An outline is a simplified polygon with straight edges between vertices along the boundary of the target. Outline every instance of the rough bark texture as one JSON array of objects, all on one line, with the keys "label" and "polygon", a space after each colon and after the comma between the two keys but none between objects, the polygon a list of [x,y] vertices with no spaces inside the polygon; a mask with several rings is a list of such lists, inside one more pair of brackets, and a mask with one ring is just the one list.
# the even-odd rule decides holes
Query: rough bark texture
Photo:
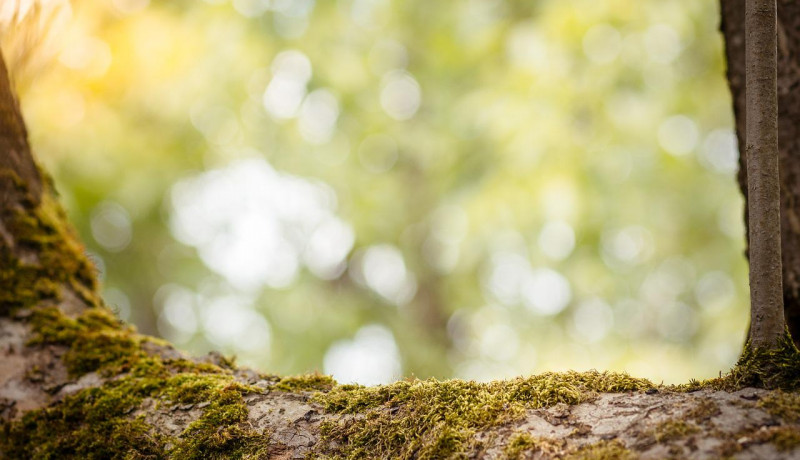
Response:
[{"label": "rough bark texture", "polygon": [[785,328],[783,307],[780,233],[780,194],[778,154],[777,60],[776,5],[775,0],[748,0],[746,6],[746,155],[747,159],[751,309],[750,340],[754,347],[776,348]]},{"label": "rough bark texture", "polygon": [[[800,345],[800,3],[794,0],[777,0],[777,75],[778,105],[778,137],[780,170],[781,206],[780,226],[781,232],[783,297],[786,323],[796,343]],[[745,0],[721,0],[722,28],[725,38],[728,82],[732,93],[737,135],[740,146],[746,146],[746,106],[745,21]],[[743,194],[748,202],[747,160],[746,151],[740,148],[740,166],[738,180]],[[750,227],[746,209],[746,221]]]},{"label": "rough bark texture", "polygon": [[[191,359],[162,341],[141,335],[117,320],[100,299],[94,272],[66,221],[48,181],[41,181],[24,134],[24,125],[7,79],[0,75],[0,245],[0,458],[419,458],[590,458],[796,458],[800,453],[800,397],[799,393],[742,388],[742,373],[700,384],[667,388],[621,374],[595,372],[546,374],[489,383],[405,380],[381,387],[340,386],[325,376],[278,377],[236,367],[220,355]],[[795,391],[800,385],[800,373],[795,368],[785,386]]]}]

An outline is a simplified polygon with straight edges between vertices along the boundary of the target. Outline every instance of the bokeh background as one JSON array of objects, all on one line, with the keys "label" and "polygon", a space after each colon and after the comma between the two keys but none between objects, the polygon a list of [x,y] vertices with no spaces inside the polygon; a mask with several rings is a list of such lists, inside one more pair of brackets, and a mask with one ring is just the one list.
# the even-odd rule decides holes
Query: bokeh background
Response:
[{"label": "bokeh background", "polygon": [[737,154],[716,0],[466,0],[452,3],[415,0],[113,0],[75,3],[48,64],[21,78],[23,106],[38,157],[53,175],[70,214],[102,274],[105,300],[143,332],[161,336],[193,354],[219,349],[260,370],[284,374],[320,370],[344,382],[383,383],[407,376],[488,380],[551,370],[613,369],[668,383],[715,376],[734,364],[746,333],[748,300],[741,199],[735,181]]}]

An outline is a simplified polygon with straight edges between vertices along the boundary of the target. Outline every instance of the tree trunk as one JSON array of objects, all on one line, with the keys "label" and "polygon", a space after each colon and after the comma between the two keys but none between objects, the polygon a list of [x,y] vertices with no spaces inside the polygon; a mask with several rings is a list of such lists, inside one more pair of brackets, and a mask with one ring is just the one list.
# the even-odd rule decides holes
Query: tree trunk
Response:
[{"label": "tree trunk", "polygon": [[[777,0],[777,75],[779,170],[780,186],[780,219],[782,258],[782,278],[785,321],[796,344],[800,344],[800,3],[793,0]],[[748,215],[749,199],[747,175],[747,153],[741,146],[748,145],[746,138],[746,117],[745,0],[721,0],[722,30],[724,34],[727,63],[727,76],[732,95],[737,135],[740,147],[740,166],[738,180],[742,192],[748,204],[745,215],[749,235],[752,226]]]},{"label": "tree trunk", "polygon": [[780,230],[780,194],[778,156],[778,124],[776,55],[777,51],[776,18],[776,0],[748,0],[746,7],[746,156],[747,162],[750,265],[751,320],[749,337],[753,347],[776,349],[785,329],[782,289]]},{"label": "tree trunk", "polygon": [[800,444],[796,394],[741,388],[740,380],[728,377],[679,387],[663,387],[622,374],[591,372],[552,373],[489,383],[406,380],[380,387],[339,386],[328,377],[315,374],[282,378],[235,366],[217,353],[201,359],[189,358],[161,340],[140,335],[114,317],[99,297],[95,273],[56,199],[52,186],[37,170],[26,136],[22,118],[0,57],[0,307],[0,458],[271,458],[400,458],[433,459],[456,458],[715,458],[736,455],[742,458],[796,458]]}]

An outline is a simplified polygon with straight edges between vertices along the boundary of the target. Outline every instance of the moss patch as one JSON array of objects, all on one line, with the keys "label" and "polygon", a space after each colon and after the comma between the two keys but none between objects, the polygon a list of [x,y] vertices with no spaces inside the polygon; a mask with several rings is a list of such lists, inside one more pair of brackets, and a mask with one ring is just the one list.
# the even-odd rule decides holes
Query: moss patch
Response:
[{"label": "moss patch", "polygon": [[[16,248],[11,248],[4,242],[0,243],[0,315],[6,316],[21,308],[27,308],[49,299],[58,300],[62,286],[67,286],[89,305],[97,305],[101,302],[98,293],[94,267],[85,255],[85,251],[69,225],[63,210],[56,200],[49,181],[44,180],[45,187],[40,204],[35,206],[33,199],[21,199],[18,208],[5,208],[0,211],[4,228],[13,238]],[[19,196],[26,197],[28,192],[23,183],[15,182]],[[9,172],[4,170],[6,180]],[[23,260],[21,254],[28,255]]]},{"label": "moss patch", "polygon": [[124,372],[147,355],[141,350],[141,343],[146,339],[136,334],[132,328],[124,325],[107,309],[103,307],[89,309],[76,319],[69,318],[56,307],[34,309],[31,319],[34,335],[29,345],[44,343],[67,345],[68,350],[64,357],[64,362],[71,376],[78,376],[90,372],[103,370],[107,374]]},{"label": "moss patch", "polygon": [[687,411],[684,417],[689,420],[691,420],[699,424],[704,424],[714,417],[720,414],[721,410],[719,406],[715,401],[706,399],[700,399],[696,405]]},{"label": "moss patch", "polygon": [[747,387],[752,387],[793,391],[800,390],[800,353],[794,343],[788,331],[781,338],[778,345],[774,350],[756,349],[747,343],[737,363],[729,373],[721,377],[702,381],[693,380],[686,384],[674,386],[673,389],[679,391],[694,391],[705,388],[728,391],[734,391]]},{"label": "moss patch", "polygon": [[[151,369],[143,375],[136,373],[108,382],[101,387],[83,390],[50,407],[26,413],[20,421],[6,425],[0,447],[11,458],[155,458],[244,458],[266,452],[270,438],[252,429],[247,422],[247,408],[241,396],[256,390],[234,382],[231,375],[199,374],[179,374],[170,376],[168,366],[162,366],[158,375]],[[145,415],[131,416],[146,398],[151,398],[162,403],[186,404],[207,403],[203,415],[185,429],[175,440],[156,434],[145,420]]]},{"label": "moss patch", "polygon": [[525,458],[526,453],[532,454],[538,452],[546,454],[553,454],[559,451],[564,445],[564,441],[544,438],[538,438],[533,436],[527,432],[517,432],[510,437],[503,451],[503,458],[507,460],[519,460]]},{"label": "moss patch", "polygon": [[584,446],[565,456],[563,460],[632,460],[637,456],[623,445],[620,441],[600,441],[598,442]]},{"label": "moss patch", "polygon": [[800,427],[796,426],[782,426],[780,427],[776,427],[769,430],[771,432],[769,441],[774,444],[779,451],[790,451],[800,446]]},{"label": "moss patch", "polygon": [[327,411],[344,414],[362,414],[362,417],[344,418],[339,422],[326,422],[321,426],[323,438],[334,458],[447,458],[467,451],[481,449],[474,435],[481,430],[522,417],[526,409],[547,407],[559,403],[576,404],[590,399],[600,392],[620,392],[644,390],[653,387],[651,382],[623,374],[593,371],[589,372],[546,373],[526,378],[483,383],[461,381],[409,380],[379,387],[366,387],[347,385],[335,387],[329,392],[315,394],[315,400],[324,406]]},{"label": "moss patch", "polygon": [[330,376],[317,373],[283,377],[274,385],[277,390],[289,392],[326,391],[328,391],[337,385],[335,380]]},{"label": "moss patch", "polygon": [[[167,360],[146,353],[141,346],[150,340],[124,326],[104,307],[88,309],[76,319],[68,318],[55,307],[34,309],[30,318],[34,334],[30,344],[59,344],[68,348],[63,358],[70,373],[76,376],[95,371],[114,378],[100,387],[82,390],[47,408],[28,412],[17,422],[4,424],[0,444],[0,450],[12,458],[163,458],[242,458],[261,455],[268,447],[269,437],[252,429],[247,422],[247,409],[242,395],[262,390],[237,383],[229,371],[207,363],[194,363],[185,359]],[[168,439],[153,432],[143,416],[132,416],[147,397],[159,404],[204,405],[203,415],[175,439]]]},{"label": "moss patch", "polygon": [[508,441],[506,446],[503,451],[504,458],[508,460],[518,460],[522,459],[524,453],[533,451],[537,446],[537,439],[527,432],[519,432],[511,436]]},{"label": "moss patch", "polygon": [[781,391],[776,391],[768,394],[758,402],[758,406],[763,408],[772,415],[780,418],[789,423],[795,423],[800,422],[800,394],[796,393],[789,393]]},{"label": "moss patch", "polygon": [[[176,458],[202,459],[215,458],[265,458],[269,448],[269,434],[256,432],[247,422],[248,410],[242,398],[243,394],[253,391],[253,389],[234,382],[220,387],[219,382],[210,382],[199,379],[188,385],[194,390],[194,395],[187,400],[195,402],[210,402],[202,417],[189,425],[184,431],[175,447],[170,450],[170,455]],[[188,393],[181,396],[186,402]],[[168,389],[173,390],[175,385],[169,385]]]},{"label": "moss patch", "polygon": [[656,442],[662,443],[684,438],[692,434],[698,433],[701,430],[696,425],[688,423],[682,420],[668,420],[661,423],[654,428],[651,433]]}]

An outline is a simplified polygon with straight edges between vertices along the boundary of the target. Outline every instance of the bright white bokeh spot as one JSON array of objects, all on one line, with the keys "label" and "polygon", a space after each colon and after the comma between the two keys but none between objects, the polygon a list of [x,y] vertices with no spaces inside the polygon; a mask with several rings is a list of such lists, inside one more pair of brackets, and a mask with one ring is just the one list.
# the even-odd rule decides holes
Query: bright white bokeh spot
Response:
[{"label": "bright white bokeh spot", "polygon": [[368,287],[387,300],[396,305],[403,305],[412,300],[416,292],[416,280],[413,274],[407,270],[402,254],[396,247],[386,244],[369,247],[364,254],[361,261],[361,275]]},{"label": "bright white bokeh spot", "polygon": [[683,156],[692,152],[698,143],[699,133],[696,123],[690,118],[684,115],[675,115],[664,120],[659,126],[657,135],[659,144],[666,152],[675,156]]},{"label": "bright white bokeh spot", "polygon": [[513,305],[519,303],[521,299],[520,294],[520,290],[524,280],[531,274],[531,269],[528,259],[519,254],[509,251],[495,251],[491,257],[491,267],[484,279],[484,285],[491,295],[504,305]]},{"label": "bright white bokeh spot", "polygon": [[545,255],[554,260],[562,260],[568,257],[575,247],[575,236],[574,231],[570,225],[563,221],[548,221],[539,233],[538,244],[540,249]]},{"label": "bright white bokeh spot", "polygon": [[399,351],[392,334],[387,328],[379,325],[368,325],[359,329],[352,340],[341,340],[334,343],[326,352],[323,362],[324,373],[332,375],[339,383],[355,383],[363,385],[374,385],[391,383],[400,377],[402,371]]},{"label": "bright white bokeh spot", "polygon": [[618,30],[612,26],[607,24],[598,24],[588,30],[583,39],[583,49],[586,56],[592,61],[598,64],[606,64],[615,60],[621,51],[622,38]]},{"label": "bright white bokeh spot", "polygon": [[206,337],[215,345],[222,348],[232,348],[238,351],[257,353],[263,356],[268,354],[271,337],[271,330],[269,324],[264,317],[253,309],[251,300],[234,295],[227,295],[204,300],[200,305],[202,322]]},{"label": "bright white bokeh spot", "polygon": [[111,252],[118,252],[124,250],[131,242],[133,233],[131,217],[125,209],[121,205],[109,201],[105,201],[96,206],[91,215],[90,225],[93,238],[104,248]]},{"label": "bright white bokeh spot", "polygon": [[706,274],[700,279],[695,287],[695,296],[700,306],[705,310],[711,312],[718,312],[731,305],[735,298],[735,285],[728,275],[720,271],[715,271]]},{"label": "bright white bokeh spot", "polygon": [[506,42],[506,53],[511,63],[518,67],[526,69],[530,71],[540,71],[549,67],[548,56],[548,43],[539,31],[533,26],[529,24],[522,24],[514,27],[508,35]]},{"label": "bright white bokeh spot", "polygon": [[154,303],[161,308],[157,321],[157,327],[160,335],[175,343],[181,344],[188,342],[197,331],[199,326],[199,320],[196,312],[198,297],[193,291],[174,284],[166,284],[159,289],[154,297]]},{"label": "bright white bokeh spot", "polygon": [[679,34],[670,26],[663,24],[658,24],[650,27],[644,34],[644,45],[648,58],[656,62],[666,64],[671,62],[679,56],[682,50],[681,40]]},{"label": "bright white bokeh spot", "polygon": [[304,262],[311,272],[321,279],[334,279],[341,275],[346,267],[345,259],[354,245],[355,235],[351,226],[337,217],[332,217],[319,224],[310,237],[303,253]]},{"label": "bright white bokeh spot", "polygon": [[546,268],[533,269],[522,281],[520,293],[525,306],[532,311],[538,314],[547,315],[554,315],[562,311],[569,304],[572,295],[570,285],[566,278],[556,271]]},{"label": "bright white bokeh spot", "polygon": [[614,315],[612,310],[605,302],[600,299],[594,298],[580,303],[575,309],[572,316],[573,335],[576,340],[585,343],[594,343],[604,339],[614,324]]},{"label": "bright white bokeh spot", "polygon": [[653,239],[651,233],[646,229],[640,226],[630,226],[619,230],[613,230],[604,232],[602,238],[602,255],[605,262],[613,268],[624,266],[639,264],[649,258],[653,250]]},{"label": "bright white bokeh spot", "polygon": [[419,109],[422,99],[422,95],[420,86],[413,76],[406,71],[396,70],[388,73],[383,77],[381,85],[380,100],[381,106],[388,115],[396,120],[400,121],[409,119],[413,117]]},{"label": "bright white bokeh spot", "polygon": [[299,129],[301,134],[305,140],[312,144],[324,144],[330,141],[333,136],[340,110],[338,101],[334,95],[328,91],[323,89],[312,91],[305,99],[300,112],[299,123]]},{"label": "bright white bokeh spot", "polygon": [[279,53],[274,59],[271,68],[273,76],[266,89],[263,96],[263,104],[268,113],[275,119],[290,119],[297,115],[307,91],[307,86],[312,74],[311,62],[301,51],[290,50]]},{"label": "bright white bokeh spot", "polygon": [[519,347],[519,338],[517,332],[510,326],[506,324],[493,324],[483,330],[480,336],[479,345],[481,355],[496,361],[508,361],[516,357]]},{"label": "bright white bokeh spot", "polygon": [[70,69],[81,71],[92,77],[101,77],[107,72],[112,62],[112,55],[110,46],[105,42],[97,38],[85,36],[71,40],[70,46],[65,47],[59,56],[59,62]]},{"label": "bright white bokeh spot", "polygon": [[336,194],[325,184],[277,172],[263,159],[255,158],[235,162],[222,169],[206,172],[179,182],[173,186],[171,194],[172,211],[170,224],[173,235],[180,241],[197,248],[203,262],[239,289],[254,290],[264,286],[275,288],[288,287],[296,278],[303,262],[313,273],[328,279],[340,269],[353,245],[354,237],[350,226],[335,216]]},{"label": "bright white bokeh spot", "polygon": [[702,155],[702,159],[705,166],[713,171],[724,174],[731,174],[736,172],[738,168],[738,161],[739,157],[738,142],[735,132],[731,129],[724,128],[712,131],[706,138],[703,144]]}]

